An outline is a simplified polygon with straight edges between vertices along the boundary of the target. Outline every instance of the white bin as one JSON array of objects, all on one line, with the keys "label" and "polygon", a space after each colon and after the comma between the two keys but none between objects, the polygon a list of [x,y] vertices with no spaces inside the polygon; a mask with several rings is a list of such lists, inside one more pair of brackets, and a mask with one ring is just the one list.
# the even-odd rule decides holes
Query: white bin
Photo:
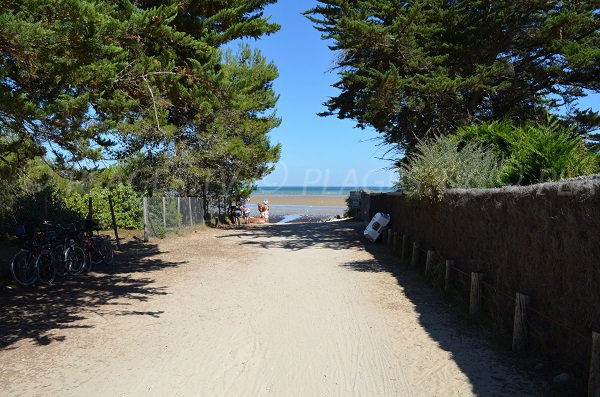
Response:
[{"label": "white bin", "polygon": [[375,242],[385,227],[387,226],[391,219],[389,214],[381,213],[376,213],[375,215],[368,225],[364,232],[364,237],[373,242]]}]

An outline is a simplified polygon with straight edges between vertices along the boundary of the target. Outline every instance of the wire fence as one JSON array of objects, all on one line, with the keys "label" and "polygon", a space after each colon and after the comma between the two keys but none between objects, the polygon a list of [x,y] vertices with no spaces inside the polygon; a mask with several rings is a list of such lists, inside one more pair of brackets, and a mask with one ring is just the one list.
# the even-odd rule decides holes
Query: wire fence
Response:
[{"label": "wire fence", "polygon": [[143,199],[144,223],[144,238],[163,238],[166,234],[175,233],[187,228],[191,228],[204,225],[205,212],[204,211],[204,202],[201,198],[195,197],[147,197]]}]

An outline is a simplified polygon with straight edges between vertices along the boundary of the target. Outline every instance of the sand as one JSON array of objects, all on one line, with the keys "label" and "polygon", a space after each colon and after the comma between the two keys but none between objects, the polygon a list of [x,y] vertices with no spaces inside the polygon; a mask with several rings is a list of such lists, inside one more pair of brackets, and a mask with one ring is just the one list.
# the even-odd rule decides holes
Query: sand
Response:
[{"label": "sand", "polygon": [[400,266],[383,246],[364,243],[359,237],[361,226],[341,222],[328,224],[272,225],[205,231],[162,241],[154,245],[130,244],[126,255],[120,255],[121,271],[117,275],[93,274],[86,278],[65,281],[48,290],[40,288],[1,296],[2,346],[0,353],[0,382],[3,395],[92,396],[422,396],[530,396],[538,393],[535,385],[494,352],[482,338],[459,323],[453,312],[408,266]]},{"label": "sand", "polygon": [[341,207],[347,207],[345,196],[327,196],[323,195],[319,196],[310,195],[296,196],[284,196],[274,195],[272,196],[251,196],[250,200],[250,204],[256,207],[258,202],[262,202],[265,198],[269,200],[269,205],[291,205],[314,206]]}]

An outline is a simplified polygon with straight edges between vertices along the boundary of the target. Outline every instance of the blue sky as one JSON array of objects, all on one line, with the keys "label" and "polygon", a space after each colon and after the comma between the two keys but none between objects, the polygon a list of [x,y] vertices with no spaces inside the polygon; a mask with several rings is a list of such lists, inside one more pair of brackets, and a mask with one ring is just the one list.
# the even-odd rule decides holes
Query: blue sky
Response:
[{"label": "blue sky", "polygon": [[[277,65],[280,76],[273,85],[280,98],[277,107],[278,114],[283,120],[282,125],[270,134],[273,142],[282,144],[282,156],[273,173],[258,182],[259,186],[362,186],[386,187],[393,185],[398,176],[395,171],[390,169],[392,162],[378,159],[385,155],[387,148],[379,147],[376,139],[379,135],[372,129],[365,130],[354,128],[355,124],[352,120],[340,120],[335,117],[318,117],[317,113],[325,110],[323,103],[338,92],[331,86],[337,79],[335,72],[331,71],[335,54],[328,49],[327,43],[320,38],[320,34],[301,13],[312,7],[317,1],[281,0],[265,9],[265,15],[270,15],[272,20],[283,26],[278,33],[250,43],[255,48],[259,48],[265,57]],[[595,95],[580,100],[580,107],[600,110],[600,95]]]},{"label": "blue sky", "polygon": [[378,147],[374,139],[379,135],[372,130],[356,129],[352,120],[340,120],[335,117],[320,117],[316,114],[326,109],[322,104],[330,97],[336,95],[336,90],[330,86],[336,81],[335,73],[331,72],[334,56],[313,26],[302,14],[317,2],[305,1],[282,0],[266,9],[265,15],[271,15],[273,21],[283,26],[278,33],[250,43],[255,48],[259,48],[265,57],[277,65],[280,76],[273,85],[280,97],[277,107],[278,116],[283,118],[282,126],[270,133],[273,142],[282,144],[282,157],[274,172],[258,183],[261,186],[374,186],[378,187],[391,186],[397,178],[396,172],[388,169],[392,162],[376,159],[384,156],[386,149]]}]

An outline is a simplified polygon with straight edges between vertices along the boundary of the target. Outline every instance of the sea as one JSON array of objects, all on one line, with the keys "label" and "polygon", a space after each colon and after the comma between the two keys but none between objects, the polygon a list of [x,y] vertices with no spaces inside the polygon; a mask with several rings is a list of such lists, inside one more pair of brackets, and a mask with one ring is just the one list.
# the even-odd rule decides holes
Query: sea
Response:
[{"label": "sea", "polygon": [[318,196],[322,195],[329,196],[349,196],[350,192],[363,190],[368,192],[379,193],[394,191],[395,187],[346,187],[334,187],[330,186],[324,187],[318,187],[312,186],[308,187],[304,186],[260,186],[254,191],[253,195],[268,196],[302,196],[306,195],[313,196]]},{"label": "sea", "polygon": [[[331,186],[325,187],[283,186],[273,187],[267,186],[260,186],[254,192],[252,197],[272,197],[269,214],[271,223],[318,222],[337,217],[342,217],[347,209],[345,206],[302,205],[277,204],[276,196],[313,196],[348,197],[352,191],[365,191],[375,193],[381,193],[395,191],[393,187],[333,187]],[[252,205],[251,210],[256,213]]]}]

